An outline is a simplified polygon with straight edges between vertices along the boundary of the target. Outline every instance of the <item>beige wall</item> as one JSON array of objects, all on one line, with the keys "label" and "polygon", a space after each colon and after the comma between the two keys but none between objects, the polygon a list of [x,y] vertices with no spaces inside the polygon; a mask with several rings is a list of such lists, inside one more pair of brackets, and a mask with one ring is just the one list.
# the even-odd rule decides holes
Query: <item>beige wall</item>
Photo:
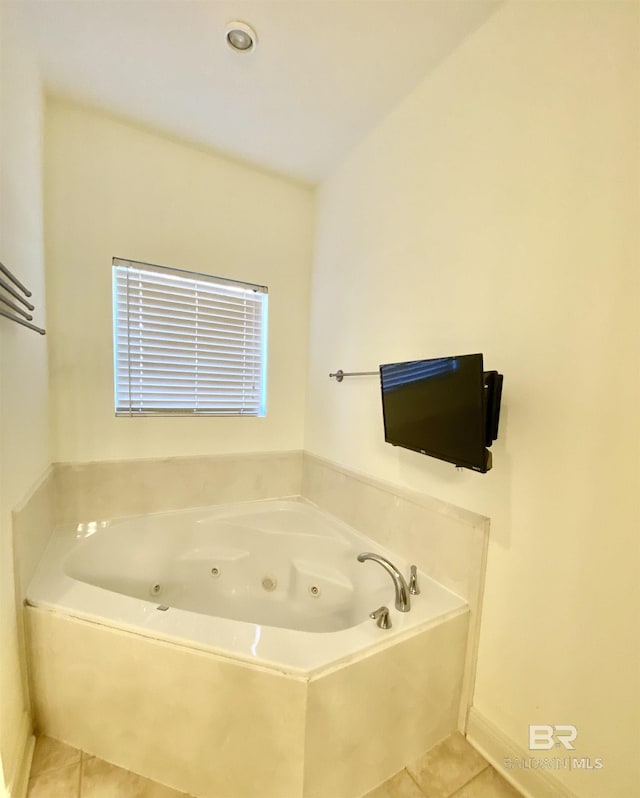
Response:
[{"label": "beige wall", "polygon": [[[0,762],[5,784],[10,787],[16,778],[27,735],[30,731],[27,699],[22,686],[16,622],[12,560],[11,511],[29,491],[48,465],[47,362],[46,341],[40,335],[0,317]],[[1,3],[0,8],[0,258],[32,292],[35,306],[34,322],[45,327],[41,171],[41,122],[42,104],[39,77],[16,22],[13,7]],[[4,788],[0,782],[0,795]]]},{"label": "beige wall", "polygon": [[[308,317],[308,295],[312,245],[313,195],[308,188],[60,100],[49,100],[46,107],[45,194],[47,273],[48,277],[53,460],[73,462],[277,450],[302,448]],[[111,260],[113,256],[144,261],[269,285],[269,350],[266,418],[115,418],[113,401]]]},{"label": "beige wall", "polygon": [[[579,796],[630,795],[637,788],[638,692],[637,656],[639,416],[638,235],[638,5],[632,2],[509,3],[447,59],[324,181],[318,196],[305,449],[318,455],[492,517],[492,526],[475,698],[475,709],[521,749],[528,750],[528,723],[575,724],[578,728],[577,755],[604,758],[605,767],[597,772],[558,772],[558,777]],[[505,383],[500,439],[494,446],[494,470],[488,474],[458,473],[453,466],[384,444],[378,378],[329,381],[329,371],[375,369],[382,362],[483,351],[486,367],[503,371]]]}]

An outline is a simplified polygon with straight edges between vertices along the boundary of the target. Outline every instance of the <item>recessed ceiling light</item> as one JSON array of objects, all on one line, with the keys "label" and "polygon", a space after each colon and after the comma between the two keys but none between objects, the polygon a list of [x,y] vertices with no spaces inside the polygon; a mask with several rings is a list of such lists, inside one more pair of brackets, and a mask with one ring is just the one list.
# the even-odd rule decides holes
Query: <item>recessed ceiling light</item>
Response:
[{"label": "recessed ceiling light", "polygon": [[234,21],[227,24],[225,31],[226,39],[229,46],[238,53],[248,53],[254,50],[257,44],[257,35],[253,29],[247,24],[239,21]]}]

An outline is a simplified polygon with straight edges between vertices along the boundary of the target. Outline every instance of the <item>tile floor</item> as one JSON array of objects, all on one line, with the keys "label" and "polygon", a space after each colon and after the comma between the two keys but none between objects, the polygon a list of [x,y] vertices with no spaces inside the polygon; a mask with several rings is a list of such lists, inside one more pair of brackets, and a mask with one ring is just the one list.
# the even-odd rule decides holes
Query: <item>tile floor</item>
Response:
[{"label": "tile floor", "polygon": [[43,736],[37,739],[32,765],[27,798],[190,798],[184,794],[117,767],[82,752],[56,740]]},{"label": "tile floor", "polygon": [[368,794],[365,798],[520,798],[520,793],[501,777],[477,751],[459,733],[455,733],[429,751],[398,774]]},{"label": "tile floor", "polygon": [[[190,798],[185,794],[163,786],[79,751],[65,744],[44,736],[37,739],[32,766],[27,798]],[[456,733],[432,749],[414,763],[368,794],[365,798],[519,798],[520,794],[504,780],[462,736]]]}]

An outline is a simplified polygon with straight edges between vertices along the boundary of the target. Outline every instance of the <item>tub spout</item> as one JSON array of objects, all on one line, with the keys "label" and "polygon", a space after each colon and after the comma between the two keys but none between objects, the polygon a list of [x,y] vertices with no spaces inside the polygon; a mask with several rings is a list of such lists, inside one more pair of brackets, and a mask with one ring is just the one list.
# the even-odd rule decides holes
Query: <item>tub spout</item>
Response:
[{"label": "tub spout", "polygon": [[370,552],[363,552],[356,557],[360,563],[366,560],[371,560],[382,566],[389,574],[393,580],[395,591],[395,608],[402,612],[408,612],[410,609],[410,598],[408,586],[404,578],[398,569],[386,558]]}]

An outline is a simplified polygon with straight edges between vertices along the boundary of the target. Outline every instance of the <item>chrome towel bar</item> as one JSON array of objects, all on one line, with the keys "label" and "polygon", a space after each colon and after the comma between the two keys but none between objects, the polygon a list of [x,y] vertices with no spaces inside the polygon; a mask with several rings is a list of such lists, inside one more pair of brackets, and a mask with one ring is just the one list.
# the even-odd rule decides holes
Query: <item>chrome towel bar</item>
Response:
[{"label": "chrome towel bar", "polygon": [[345,372],[340,369],[337,372],[328,374],[330,378],[335,378],[337,382],[342,382],[343,378],[353,376],[377,376],[379,373],[379,371],[355,372]]}]

